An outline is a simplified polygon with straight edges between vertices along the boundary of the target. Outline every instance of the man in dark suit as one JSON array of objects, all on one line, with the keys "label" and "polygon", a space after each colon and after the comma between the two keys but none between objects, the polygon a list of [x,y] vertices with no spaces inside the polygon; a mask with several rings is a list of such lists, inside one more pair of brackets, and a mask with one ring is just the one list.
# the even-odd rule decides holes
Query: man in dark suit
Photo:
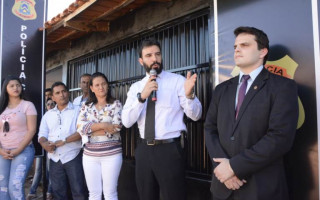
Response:
[{"label": "man in dark suit", "polygon": [[269,41],[267,35],[261,30],[251,27],[238,27],[234,32],[236,37],[234,47],[234,59],[236,64],[240,69],[240,75],[223,82],[215,88],[207,115],[205,125],[206,146],[213,161],[213,172],[211,188],[213,199],[266,200],[284,200],[289,199],[283,161],[284,154],[290,150],[294,139],[298,116],[298,100],[296,83],[292,80],[268,72],[263,66],[267,60],[269,48]]}]

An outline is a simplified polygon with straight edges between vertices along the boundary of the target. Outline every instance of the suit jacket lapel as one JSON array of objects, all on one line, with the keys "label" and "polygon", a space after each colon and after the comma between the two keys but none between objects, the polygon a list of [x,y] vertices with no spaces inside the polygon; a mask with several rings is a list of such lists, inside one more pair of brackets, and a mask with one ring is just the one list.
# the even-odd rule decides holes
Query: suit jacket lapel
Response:
[{"label": "suit jacket lapel", "polygon": [[266,78],[267,80],[269,76],[269,72],[264,68],[263,69],[260,73],[256,78],[248,91],[244,99],[240,109],[239,112],[233,131],[234,133],[234,131],[238,125],[239,122],[247,107],[250,102],[254,97],[260,90],[265,84]]},{"label": "suit jacket lapel", "polygon": [[[231,82],[228,88],[228,93],[227,91],[228,99],[228,108],[229,116],[230,116],[234,119],[235,119],[235,101],[237,89],[238,84],[239,76],[237,76],[230,80]],[[235,121],[236,120],[232,120],[231,125],[234,126]]]}]

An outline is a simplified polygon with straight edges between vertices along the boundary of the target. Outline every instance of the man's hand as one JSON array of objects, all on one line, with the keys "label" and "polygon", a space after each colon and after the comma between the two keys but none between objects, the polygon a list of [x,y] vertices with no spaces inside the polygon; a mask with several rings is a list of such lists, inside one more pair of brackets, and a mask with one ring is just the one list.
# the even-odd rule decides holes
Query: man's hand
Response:
[{"label": "man's hand", "polygon": [[54,152],[56,148],[55,143],[50,141],[45,141],[47,142],[42,143],[42,147],[48,152],[50,153],[54,153]]},{"label": "man's hand", "polygon": [[192,95],[194,91],[193,89],[195,85],[195,83],[197,79],[197,74],[193,74],[191,77],[191,73],[192,72],[188,71],[186,79],[184,84],[185,94],[187,98],[192,96]]},{"label": "man's hand", "polygon": [[227,188],[231,190],[236,190],[238,189],[246,183],[246,180],[242,180],[242,182],[238,177],[234,176],[230,178],[226,181],[224,183]]},{"label": "man's hand", "polygon": [[58,140],[54,143],[56,147],[60,147],[64,145],[65,145],[66,142],[62,140]]},{"label": "man's hand", "polygon": [[153,77],[151,75],[145,86],[142,92],[141,93],[141,98],[144,100],[148,98],[152,92],[152,91],[156,91],[158,89],[158,85],[156,81],[152,81],[156,79],[156,77]]},{"label": "man's hand", "polygon": [[230,165],[229,160],[230,159],[222,158],[213,158],[214,163],[215,162],[219,162],[220,164],[214,169],[214,173],[218,180],[222,183],[223,183],[227,180],[233,176],[234,176],[234,173]]}]

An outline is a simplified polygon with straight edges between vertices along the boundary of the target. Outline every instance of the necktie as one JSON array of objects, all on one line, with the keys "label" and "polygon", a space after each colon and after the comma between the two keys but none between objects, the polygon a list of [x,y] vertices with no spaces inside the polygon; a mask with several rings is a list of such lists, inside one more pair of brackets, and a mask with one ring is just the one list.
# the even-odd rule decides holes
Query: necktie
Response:
[{"label": "necktie", "polygon": [[247,85],[247,80],[251,77],[248,75],[243,75],[242,77],[241,84],[238,94],[238,100],[236,108],[236,120],[238,115],[238,114],[244,99],[246,93]]},{"label": "necktie", "polygon": [[155,101],[152,101],[151,95],[148,99],[147,103],[147,107],[145,123],[145,134],[144,138],[148,141],[152,141],[155,137]]}]

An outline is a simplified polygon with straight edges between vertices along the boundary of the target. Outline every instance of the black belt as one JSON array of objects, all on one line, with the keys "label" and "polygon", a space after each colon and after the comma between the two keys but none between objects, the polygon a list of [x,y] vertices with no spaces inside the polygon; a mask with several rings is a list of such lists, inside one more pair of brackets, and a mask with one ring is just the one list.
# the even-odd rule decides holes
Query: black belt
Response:
[{"label": "black belt", "polygon": [[161,140],[151,140],[141,139],[141,142],[148,145],[157,145],[171,143],[176,142],[180,142],[180,137],[176,137],[178,138],[173,138]]}]

